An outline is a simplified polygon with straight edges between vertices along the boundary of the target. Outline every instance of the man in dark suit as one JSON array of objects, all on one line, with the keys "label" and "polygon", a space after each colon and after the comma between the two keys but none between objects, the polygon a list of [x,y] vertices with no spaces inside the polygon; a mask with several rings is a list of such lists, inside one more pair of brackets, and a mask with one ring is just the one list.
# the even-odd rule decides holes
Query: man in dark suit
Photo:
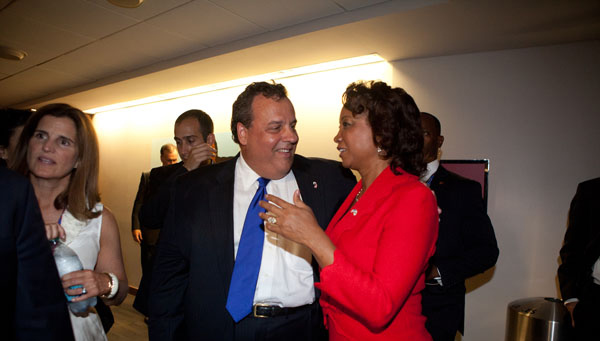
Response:
[{"label": "man in dark suit", "polygon": [[[141,176],[131,215],[132,225],[132,236],[135,242],[139,244],[141,249],[141,256],[142,274],[151,271],[151,260],[154,255],[156,243],[158,239],[159,230],[153,229],[147,229],[139,223],[139,212],[147,196],[150,172],[143,172]],[[164,144],[160,149],[160,159],[163,167],[177,163],[178,155],[176,147],[172,144]]]},{"label": "man in dark suit", "polygon": [[[154,168],[150,171],[148,182],[139,216],[140,225],[146,229],[153,242],[156,243],[165,219],[169,203],[169,197],[168,192],[177,177],[199,167],[213,163],[216,156],[216,151],[214,147],[215,141],[213,121],[208,114],[201,110],[193,109],[183,113],[176,119],[174,127],[174,138],[177,145],[177,150],[181,158],[181,162]],[[148,317],[148,298],[154,254],[148,259],[148,264],[140,282],[139,288],[132,306]]]},{"label": "man in dark suit", "polygon": [[571,314],[573,324],[575,328],[576,340],[588,340],[597,339],[600,334],[600,225],[597,214],[600,207],[600,177],[579,184],[576,194],[571,203],[569,213],[568,226],[560,253],[562,264],[558,267],[558,272],[561,294],[567,308]]},{"label": "man in dark suit", "polygon": [[167,193],[170,186],[177,177],[199,167],[220,161],[216,155],[214,129],[213,122],[209,115],[201,110],[193,109],[185,112],[176,119],[174,130],[174,137],[181,162],[167,166],[153,168],[150,173],[146,197],[139,214],[140,224],[148,229],[161,229],[169,203],[169,196],[160,194],[160,192]]},{"label": "man in dark suit", "polygon": [[481,186],[478,182],[464,178],[447,170],[439,164],[438,153],[445,139],[441,134],[441,125],[436,117],[428,113],[421,113],[421,117],[424,134],[424,157],[427,164],[427,172],[421,179],[429,185],[436,195],[438,205],[441,209],[438,238],[435,253],[431,259],[427,274],[426,288],[422,292],[423,314],[427,317],[426,326],[434,341],[446,341],[455,339],[456,332],[464,333],[465,280],[494,266],[499,253],[495,236],[491,222],[483,205]]},{"label": "man in dark suit", "polygon": [[188,339],[231,340],[319,340],[325,333],[314,282],[318,280],[318,269],[308,249],[264,229],[259,223],[256,227],[263,242],[258,251],[260,271],[255,279],[242,283],[250,287],[250,296],[240,318],[231,309],[233,280],[232,275],[246,259],[236,257],[246,242],[247,220],[256,218],[246,214],[262,188],[291,202],[294,190],[299,189],[304,202],[312,208],[321,226],[325,227],[356,182],[354,176],[337,162],[318,159],[309,159],[294,154],[298,140],[294,109],[282,85],[262,82],[250,84],[234,103],[231,127],[235,142],[239,144],[241,152],[236,158],[210,167],[205,167],[179,177],[173,190],[168,216],[159,242],[151,289],[149,332],[150,340],[184,340]]},{"label": "man in dark suit", "polygon": [[0,257],[3,263],[3,273],[0,277],[0,290],[3,298],[0,307],[0,328],[4,340],[74,340],[66,301],[60,280],[45,232],[44,225],[34,192],[28,180],[5,168],[0,168],[0,230]]}]

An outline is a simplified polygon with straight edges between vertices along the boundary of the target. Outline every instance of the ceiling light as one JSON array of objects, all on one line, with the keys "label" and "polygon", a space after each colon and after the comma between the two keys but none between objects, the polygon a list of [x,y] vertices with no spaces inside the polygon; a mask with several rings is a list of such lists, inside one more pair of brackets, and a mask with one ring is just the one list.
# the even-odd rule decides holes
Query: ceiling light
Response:
[{"label": "ceiling light", "polygon": [[19,50],[5,46],[0,46],[0,58],[11,60],[19,61],[26,57],[27,55],[26,51]]},{"label": "ceiling light", "polygon": [[125,8],[135,8],[139,6],[143,3],[144,0],[106,0],[109,2],[114,5]]}]

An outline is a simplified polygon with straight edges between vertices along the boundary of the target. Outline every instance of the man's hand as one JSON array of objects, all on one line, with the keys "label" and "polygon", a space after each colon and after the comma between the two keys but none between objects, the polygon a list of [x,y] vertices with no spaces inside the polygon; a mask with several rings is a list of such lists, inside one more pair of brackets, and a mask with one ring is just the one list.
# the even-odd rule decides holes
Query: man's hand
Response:
[{"label": "man's hand", "polygon": [[140,229],[133,229],[132,232],[133,239],[136,243],[141,244],[142,239],[143,241],[142,233]]},{"label": "man's hand", "polygon": [[432,264],[431,263],[426,272],[426,281],[433,280],[434,278],[439,276],[439,272],[437,267],[434,265]]},{"label": "man's hand", "polygon": [[574,317],[573,314],[575,307],[578,302],[576,301],[574,302],[570,302],[566,304],[565,305],[565,306],[569,312],[571,317],[572,326],[575,327]]},{"label": "man's hand", "polygon": [[213,147],[206,143],[203,143],[193,147],[190,151],[183,165],[189,172],[197,168],[204,162],[212,158],[216,155],[216,151]]}]

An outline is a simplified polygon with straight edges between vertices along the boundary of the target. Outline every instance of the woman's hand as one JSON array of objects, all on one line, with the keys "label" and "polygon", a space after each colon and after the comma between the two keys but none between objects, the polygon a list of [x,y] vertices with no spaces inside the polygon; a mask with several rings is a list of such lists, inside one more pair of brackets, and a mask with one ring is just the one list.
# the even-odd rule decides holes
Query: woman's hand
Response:
[{"label": "woman's hand", "polygon": [[302,202],[300,197],[298,189],[293,195],[294,204],[290,204],[282,199],[270,194],[266,195],[265,199],[271,202],[262,201],[258,204],[268,212],[259,214],[261,219],[265,220],[265,227],[268,229],[289,239],[307,246],[310,241],[314,238],[315,234],[323,233],[317,222],[312,209]]},{"label": "woman's hand", "polygon": [[269,201],[260,201],[258,204],[268,212],[258,214],[265,221],[265,228],[293,241],[304,245],[308,247],[321,267],[325,267],[333,262],[335,247],[318,223],[311,208],[302,201],[298,190],[296,190],[293,197],[294,203],[293,205],[273,195],[266,195],[265,199]]},{"label": "woman's hand", "polygon": [[[82,295],[77,297],[73,298],[73,302],[83,301],[84,300],[91,297],[98,296],[110,293],[110,289],[109,285],[111,278],[106,274],[97,272],[90,270],[79,270],[66,274],[61,278],[63,287],[67,294],[73,296]],[[70,287],[80,285],[83,287],[73,289],[69,289]]]},{"label": "woman's hand", "polygon": [[64,241],[66,238],[66,233],[63,227],[57,223],[52,223],[48,224],[45,224],[46,234],[49,241],[58,237],[62,240]]}]

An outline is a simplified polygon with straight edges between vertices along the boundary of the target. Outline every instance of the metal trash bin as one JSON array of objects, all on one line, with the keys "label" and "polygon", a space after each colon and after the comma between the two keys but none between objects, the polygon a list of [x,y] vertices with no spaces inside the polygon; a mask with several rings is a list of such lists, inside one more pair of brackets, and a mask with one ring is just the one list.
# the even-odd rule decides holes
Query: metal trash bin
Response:
[{"label": "metal trash bin", "polygon": [[569,341],[572,334],[570,314],[561,300],[555,298],[535,297],[530,298],[520,299],[509,303],[507,310],[507,320],[505,337],[505,341]]}]

